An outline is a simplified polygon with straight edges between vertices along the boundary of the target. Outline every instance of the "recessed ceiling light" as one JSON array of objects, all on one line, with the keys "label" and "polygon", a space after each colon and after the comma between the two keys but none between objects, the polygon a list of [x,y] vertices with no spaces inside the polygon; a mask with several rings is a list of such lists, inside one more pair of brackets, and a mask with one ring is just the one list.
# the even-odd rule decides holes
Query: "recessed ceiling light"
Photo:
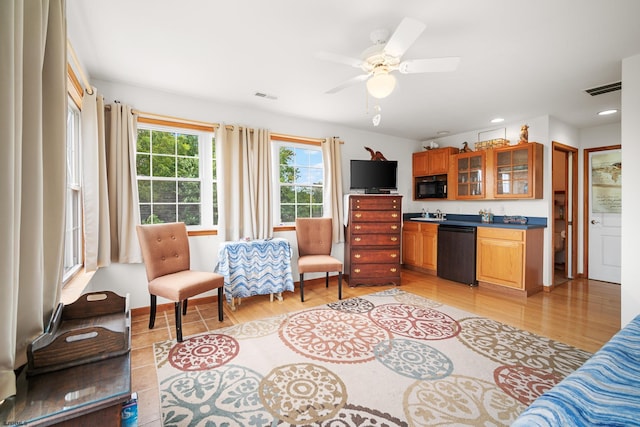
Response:
[{"label": "recessed ceiling light", "polygon": [[492,123],[500,123],[504,121],[504,118],[497,117],[497,118],[492,119],[491,122]]},{"label": "recessed ceiling light", "polygon": [[442,136],[447,135],[451,132],[444,130],[442,131],[438,131],[437,134],[438,135]]},{"label": "recessed ceiling light", "polygon": [[597,114],[603,116],[605,115],[609,115],[617,113],[619,111],[616,109],[611,109],[607,110],[601,111]]}]

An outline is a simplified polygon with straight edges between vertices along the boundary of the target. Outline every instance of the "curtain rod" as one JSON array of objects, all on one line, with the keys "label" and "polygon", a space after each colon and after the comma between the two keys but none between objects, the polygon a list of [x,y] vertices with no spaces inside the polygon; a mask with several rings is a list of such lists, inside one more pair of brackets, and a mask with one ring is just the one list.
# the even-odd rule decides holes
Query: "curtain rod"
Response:
[{"label": "curtain rod", "polygon": [[69,39],[67,37],[67,47],[70,54],[84,85],[86,90],[89,95],[93,95],[93,90],[83,69],[80,64],[72,45]]}]

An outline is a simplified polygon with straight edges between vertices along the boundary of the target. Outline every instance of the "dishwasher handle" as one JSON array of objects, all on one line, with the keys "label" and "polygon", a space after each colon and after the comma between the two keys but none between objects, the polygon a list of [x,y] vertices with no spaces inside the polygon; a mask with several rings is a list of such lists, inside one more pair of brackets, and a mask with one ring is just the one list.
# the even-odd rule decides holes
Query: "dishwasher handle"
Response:
[{"label": "dishwasher handle", "polygon": [[460,233],[475,233],[476,231],[476,227],[470,226],[466,226],[450,225],[440,224],[438,230],[439,232],[442,231]]}]

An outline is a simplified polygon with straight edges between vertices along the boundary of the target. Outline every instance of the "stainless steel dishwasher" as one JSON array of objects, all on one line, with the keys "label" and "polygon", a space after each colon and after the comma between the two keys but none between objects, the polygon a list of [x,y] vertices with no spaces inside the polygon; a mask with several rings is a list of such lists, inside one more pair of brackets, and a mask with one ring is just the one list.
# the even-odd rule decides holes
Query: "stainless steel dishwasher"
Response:
[{"label": "stainless steel dishwasher", "polygon": [[458,225],[440,224],[438,230],[437,275],[442,278],[466,284],[470,286],[476,286],[476,227]]}]

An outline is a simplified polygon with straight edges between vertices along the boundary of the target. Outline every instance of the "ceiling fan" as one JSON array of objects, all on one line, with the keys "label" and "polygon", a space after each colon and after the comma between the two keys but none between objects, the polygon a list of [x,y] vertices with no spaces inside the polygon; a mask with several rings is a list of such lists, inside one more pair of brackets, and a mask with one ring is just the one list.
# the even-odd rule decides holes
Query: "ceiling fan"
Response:
[{"label": "ceiling fan", "polygon": [[446,57],[408,60],[401,61],[402,56],[423,32],[426,27],[421,21],[405,17],[390,37],[388,29],[374,30],[370,35],[373,45],[362,52],[361,59],[353,58],[333,53],[321,52],[316,55],[321,59],[344,64],[361,69],[364,73],[350,79],[327,91],[328,94],[333,94],[349,86],[366,80],[368,93],[375,98],[384,98],[390,95],[395,87],[396,79],[392,72],[397,70],[402,74],[455,71],[460,61],[460,57]]}]

